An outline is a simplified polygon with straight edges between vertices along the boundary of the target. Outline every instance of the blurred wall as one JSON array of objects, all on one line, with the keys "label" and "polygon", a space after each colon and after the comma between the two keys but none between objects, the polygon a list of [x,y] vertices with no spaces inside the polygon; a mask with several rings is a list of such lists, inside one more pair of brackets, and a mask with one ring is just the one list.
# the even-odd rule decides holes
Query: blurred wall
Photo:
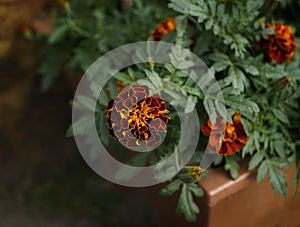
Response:
[{"label": "blurred wall", "polygon": [[1,26],[0,31],[0,59],[5,58],[11,55],[12,50],[16,41],[16,29],[20,23],[29,23],[36,17],[40,14],[42,8],[46,1],[47,0],[0,0],[0,22]]}]

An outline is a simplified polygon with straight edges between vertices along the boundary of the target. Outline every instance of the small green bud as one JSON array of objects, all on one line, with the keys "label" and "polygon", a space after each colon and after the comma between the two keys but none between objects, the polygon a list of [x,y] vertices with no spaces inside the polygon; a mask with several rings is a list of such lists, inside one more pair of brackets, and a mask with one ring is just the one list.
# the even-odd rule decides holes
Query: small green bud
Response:
[{"label": "small green bud", "polygon": [[178,178],[183,182],[187,184],[189,184],[194,183],[198,181],[202,178],[204,171],[198,166],[185,166],[183,169],[182,168],[178,174]]},{"label": "small green bud", "polygon": [[260,10],[260,16],[264,16],[268,15],[274,11],[278,4],[278,0],[265,0]]}]

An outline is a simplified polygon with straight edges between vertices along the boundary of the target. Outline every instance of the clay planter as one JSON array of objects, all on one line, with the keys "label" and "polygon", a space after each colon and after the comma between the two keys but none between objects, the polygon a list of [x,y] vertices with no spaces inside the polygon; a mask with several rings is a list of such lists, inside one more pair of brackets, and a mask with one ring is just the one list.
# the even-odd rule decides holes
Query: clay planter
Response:
[{"label": "clay planter", "polygon": [[241,162],[240,177],[235,181],[231,180],[228,176],[223,167],[210,170],[207,178],[199,183],[206,193],[206,196],[196,202],[199,204],[200,212],[196,223],[188,223],[183,217],[179,217],[175,212],[178,198],[178,194],[168,197],[159,196],[157,192],[162,188],[162,185],[143,189],[140,189],[166,226],[180,226],[219,227],[280,227],[300,227],[300,194],[299,192],[297,198],[293,199],[291,197],[293,187],[291,183],[295,168],[285,171],[288,177],[288,181],[290,185],[290,189],[288,198],[284,198],[279,195],[274,193],[268,178],[259,183],[256,183],[256,175],[255,171],[247,171],[247,161]]}]

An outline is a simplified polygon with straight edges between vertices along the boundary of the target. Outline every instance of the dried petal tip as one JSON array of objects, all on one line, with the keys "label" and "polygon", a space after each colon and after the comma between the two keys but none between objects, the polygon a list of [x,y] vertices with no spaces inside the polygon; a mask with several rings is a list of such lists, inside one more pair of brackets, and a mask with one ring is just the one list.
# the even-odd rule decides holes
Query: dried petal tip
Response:
[{"label": "dried petal tip", "polygon": [[287,76],[283,77],[277,80],[274,84],[274,90],[276,91],[280,91],[287,87],[288,87],[291,82],[291,78],[290,76]]},{"label": "dried petal tip", "polygon": [[198,181],[202,178],[204,171],[198,166],[185,166],[183,169],[182,168],[178,174],[178,178],[185,183],[189,184],[194,183]]}]

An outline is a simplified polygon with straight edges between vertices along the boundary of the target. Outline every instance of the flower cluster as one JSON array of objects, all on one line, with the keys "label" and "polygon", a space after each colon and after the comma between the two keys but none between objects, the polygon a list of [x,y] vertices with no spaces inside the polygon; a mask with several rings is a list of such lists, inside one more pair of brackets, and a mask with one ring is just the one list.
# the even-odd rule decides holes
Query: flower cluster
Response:
[{"label": "flower cluster", "polygon": [[[231,155],[235,153],[241,149],[247,142],[248,138],[244,130],[244,128],[241,122],[241,114],[235,112],[232,117],[233,124],[230,124],[223,119],[218,118],[216,123],[213,126],[209,119],[202,125],[201,129],[203,134],[210,137],[208,147],[209,150],[214,151],[221,155]],[[221,133],[225,130],[225,134]]]},{"label": "flower cluster", "polygon": [[166,114],[170,112],[166,108],[165,102],[162,100],[158,94],[149,97],[149,90],[147,86],[143,85],[132,85],[130,90],[125,89],[114,99],[110,100],[106,108],[107,116],[107,123],[110,135],[127,146],[132,148],[139,147],[139,141],[141,140],[146,142],[147,147],[153,146],[161,141],[161,133],[166,131],[166,126],[169,118]]},{"label": "flower cluster", "polygon": [[167,35],[175,31],[176,27],[176,22],[174,18],[168,18],[167,20],[157,25],[157,26],[154,31],[151,32],[151,34],[153,37],[154,41],[159,41],[163,39],[165,35]]},{"label": "flower cluster", "polygon": [[295,36],[293,35],[291,27],[286,25],[280,24],[282,23],[274,24],[269,23],[265,26],[272,29],[273,27],[275,34],[273,35],[268,35],[266,40],[263,41],[263,44],[267,50],[268,56],[271,59],[278,63],[283,63],[286,61],[291,62],[297,48],[298,47],[295,41]]}]

